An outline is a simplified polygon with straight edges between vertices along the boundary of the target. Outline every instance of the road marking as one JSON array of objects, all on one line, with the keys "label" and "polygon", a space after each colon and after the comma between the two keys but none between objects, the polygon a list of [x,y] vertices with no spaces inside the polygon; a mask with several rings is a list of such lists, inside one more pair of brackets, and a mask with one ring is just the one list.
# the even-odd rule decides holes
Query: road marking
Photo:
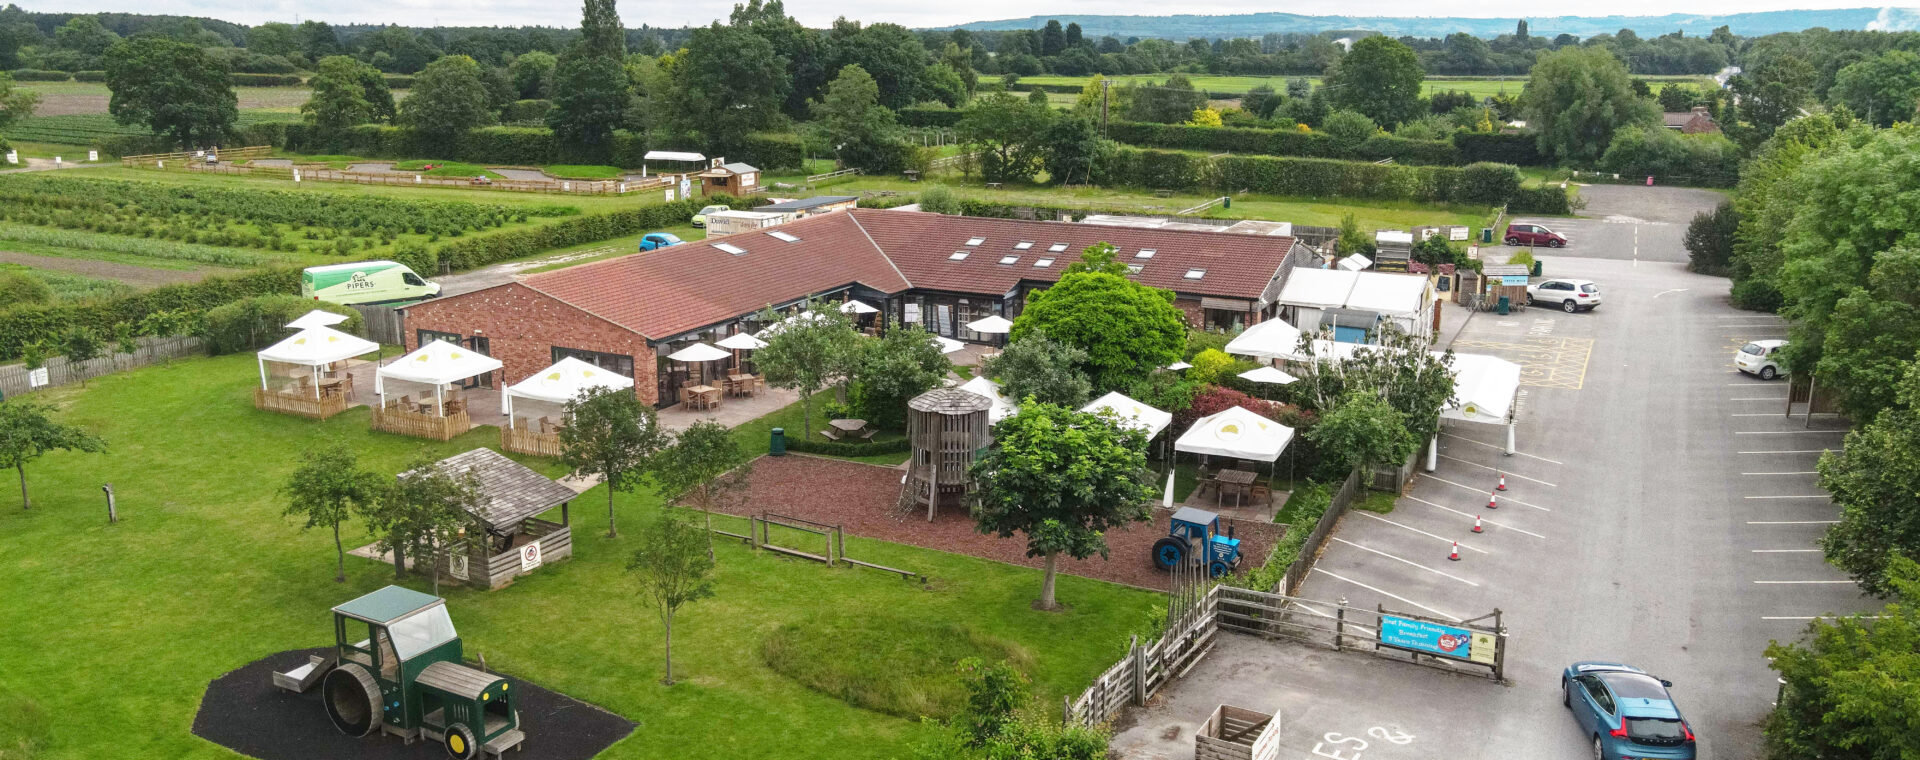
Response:
[{"label": "road marking", "polygon": [[1751,550],[1752,553],[1803,553],[1820,552],[1823,550],[1815,548],[1816,549],[1761,549]]},{"label": "road marking", "polygon": [[1877,619],[1881,616],[1868,615],[1852,616],[1763,616],[1761,620],[1790,621],[1809,621],[1819,619],[1831,619],[1835,617],[1858,617],[1864,619]]},{"label": "road marking", "polygon": [[1632,226],[1633,233],[1632,248],[1632,255],[1633,259],[1632,266],[1637,268],[1638,258],[1638,232],[1640,227],[1637,223]]},{"label": "road marking", "polygon": [[[1403,498],[1450,512],[1465,517],[1477,517],[1474,515],[1413,496],[1404,496]],[[1509,530],[1545,540],[1545,536],[1522,529],[1510,526],[1493,519],[1485,519],[1484,522],[1505,530]]]},{"label": "road marking", "polygon": [[1512,477],[1525,480],[1549,487],[1557,487],[1557,485],[1544,481],[1515,473],[1504,469],[1492,467],[1467,460],[1443,454],[1437,455],[1442,458],[1479,467]]},{"label": "road marking", "polygon": [[[1454,540],[1394,521],[1363,510],[1350,512],[1361,515],[1430,537],[1443,542],[1454,542]],[[1479,553],[1483,555],[1489,554],[1487,551],[1464,544],[1458,544],[1459,548]]]},{"label": "road marking", "polygon": [[[1737,418],[1744,417],[1786,417],[1785,412],[1769,412],[1767,413],[1733,413],[1728,416]],[[1778,401],[1781,399],[1764,399],[1771,401]]]},{"label": "road marking", "polygon": [[1826,453],[1830,449],[1824,449],[1820,450],[1764,450],[1742,451],[1737,452],[1738,454],[1749,455],[1792,454],[1817,454]]},{"label": "road marking", "polygon": [[1787,472],[1747,472],[1739,473],[1743,476],[1786,476],[1809,475],[1816,475],[1818,471],[1791,471]]},{"label": "road marking", "polygon": [[1731,401],[1767,401],[1782,402],[1788,399],[1784,396],[1778,396],[1774,397],[1745,397],[1729,399]]},{"label": "road marking", "polygon": [[[1299,609],[1324,618],[1331,619],[1336,619],[1335,615],[1324,612],[1302,603],[1296,602],[1294,606]],[[1352,629],[1356,629],[1371,632],[1377,631],[1373,627],[1362,625],[1357,623],[1349,622],[1346,627]]]},{"label": "road marking", "polygon": [[[1499,450],[1504,451],[1504,447],[1479,441],[1449,433],[1441,432],[1441,436],[1447,437]],[[1565,464],[1558,461],[1516,450],[1515,454],[1527,457],[1552,464],[1559,465]]]},{"label": "road marking", "polygon": [[[1478,488],[1461,484],[1435,476],[1427,473],[1426,478],[1471,491],[1493,493],[1493,488]],[[1553,509],[1508,497],[1501,500],[1511,503],[1523,505],[1543,511],[1551,512]]]},{"label": "road marking", "polygon": [[1432,613],[1438,616],[1457,622],[1464,619],[1446,613],[1392,593],[1320,568],[1316,566],[1312,570],[1377,593],[1414,606]]},{"label": "road marking", "polygon": [[1833,430],[1821,430],[1807,429],[1809,430],[1791,431],[1735,431],[1734,435],[1797,435],[1806,434],[1810,435],[1821,434],[1839,434],[1843,435],[1851,431],[1845,429]]},{"label": "road marking", "polygon": [[1744,496],[1743,498],[1752,500],[1771,499],[1828,499],[1832,496],[1828,494],[1819,494],[1817,495],[1766,495]]},{"label": "road marking", "polygon": [[1679,288],[1675,289],[1671,289],[1663,291],[1654,295],[1653,298],[1658,298],[1668,294],[1686,292],[1691,289],[1686,288]]},{"label": "road marking", "polygon": [[1409,565],[1436,575],[1446,577],[1477,588],[1480,584],[1449,573],[1431,568],[1421,564],[1356,543],[1334,536],[1332,540]]},{"label": "road marking", "polygon": [[1824,524],[1838,524],[1840,520],[1807,520],[1803,521],[1747,521],[1746,524],[1751,525],[1801,525]]},{"label": "road marking", "polygon": [[1794,581],[1753,581],[1754,584],[1763,585],[1827,585],[1854,584],[1853,580],[1796,580]]}]

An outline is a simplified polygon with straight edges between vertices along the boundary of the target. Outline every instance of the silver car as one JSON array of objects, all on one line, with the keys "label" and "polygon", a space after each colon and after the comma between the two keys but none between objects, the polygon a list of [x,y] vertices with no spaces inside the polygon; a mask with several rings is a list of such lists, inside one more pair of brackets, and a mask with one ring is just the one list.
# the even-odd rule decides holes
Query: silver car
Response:
[{"label": "silver car", "polygon": [[1588,280],[1559,278],[1542,280],[1528,285],[1528,305],[1543,304],[1558,305],[1567,313],[1593,309],[1602,303],[1602,297],[1598,285]]}]

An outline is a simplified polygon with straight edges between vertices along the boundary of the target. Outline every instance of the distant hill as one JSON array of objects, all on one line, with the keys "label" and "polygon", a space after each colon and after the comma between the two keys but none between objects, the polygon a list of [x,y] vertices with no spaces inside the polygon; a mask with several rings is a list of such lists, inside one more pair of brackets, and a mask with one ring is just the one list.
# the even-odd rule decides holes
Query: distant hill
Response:
[{"label": "distant hill", "polygon": [[[1048,20],[1079,24],[1087,37],[1107,36],[1175,39],[1257,37],[1269,33],[1313,33],[1338,30],[1372,30],[1391,36],[1440,37],[1460,31],[1487,38],[1513,32],[1519,18],[1315,16],[1286,13],[1253,13],[1226,15],[1131,16],[1119,15],[1039,15],[1021,19],[972,22],[957,28],[985,31],[1042,28]],[[1751,37],[1810,28],[1910,30],[1920,28],[1920,9],[1858,8],[1834,10],[1786,10],[1715,15],[1671,14],[1661,16],[1529,17],[1530,35],[1550,37],[1564,33],[1582,37],[1631,29],[1644,38],[1678,31],[1702,37],[1718,26],[1729,26],[1735,34]]]}]

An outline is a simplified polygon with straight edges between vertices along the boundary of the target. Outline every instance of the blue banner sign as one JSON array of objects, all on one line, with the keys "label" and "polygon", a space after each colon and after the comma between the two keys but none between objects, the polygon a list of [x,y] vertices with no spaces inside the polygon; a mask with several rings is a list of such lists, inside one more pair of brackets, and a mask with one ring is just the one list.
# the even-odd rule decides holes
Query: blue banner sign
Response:
[{"label": "blue banner sign", "polygon": [[1503,286],[1525,286],[1529,284],[1527,275],[1502,275],[1501,277]]},{"label": "blue banner sign", "polygon": [[1454,627],[1423,621],[1386,615],[1380,617],[1379,641],[1382,645],[1463,660],[1473,659],[1474,632],[1467,629]]}]

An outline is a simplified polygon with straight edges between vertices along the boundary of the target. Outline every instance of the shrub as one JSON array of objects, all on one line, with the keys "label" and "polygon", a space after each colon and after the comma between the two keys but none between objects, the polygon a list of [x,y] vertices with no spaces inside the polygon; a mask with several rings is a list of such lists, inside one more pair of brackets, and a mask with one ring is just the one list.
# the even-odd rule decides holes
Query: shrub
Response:
[{"label": "shrub", "polygon": [[[1518,187],[1517,171],[1509,166],[1488,164],[1467,168],[1404,166],[1321,159],[1232,156],[1215,159],[1192,154],[1120,149],[1100,159],[1095,166],[1096,183],[1191,191],[1198,190],[1225,192],[1247,191],[1292,196],[1361,198],[1484,205],[1495,205],[1507,199],[1489,196],[1501,187]],[[1563,194],[1560,209],[1568,208]]]},{"label": "shrub", "polygon": [[922,211],[950,215],[955,215],[961,213],[961,205],[955,198],[950,188],[944,185],[932,185],[922,192],[919,199],[919,204]]},{"label": "shrub", "polygon": [[276,74],[235,72],[228,75],[235,86],[255,86],[262,87],[285,86],[297,86],[302,84],[302,80],[298,75],[290,74]]},{"label": "shrub", "polygon": [[242,298],[259,295],[298,293],[301,270],[289,267],[258,270],[232,276],[213,276],[196,283],[164,286],[111,300],[79,303],[56,303],[12,308],[0,314],[0,360],[19,358],[27,344],[39,342],[53,344],[73,326],[82,326],[107,334],[119,323],[137,324],[154,313],[177,312],[196,318],[209,309]]},{"label": "shrub", "polygon": [[858,442],[839,442],[789,436],[787,440],[788,451],[829,456],[853,458],[905,453],[910,450],[909,442],[906,438]]},{"label": "shrub", "polygon": [[509,123],[543,123],[553,104],[550,100],[538,99],[516,100],[507,106],[502,115],[502,121]]},{"label": "shrub", "polygon": [[1536,136],[1526,133],[1494,133],[1461,131],[1454,133],[1451,140],[1463,161],[1472,162],[1491,162],[1525,166],[1549,166],[1552,162],[1539,152]]},{"label": "shrub", "polygon": [[1399,163],[1419,165],[1453,165],[1460,162],[1458,151],[1447,141],[1409,140],[1387,135],[1375,135],[1359,139],[1350,144],[1340,142],[1325,133],[1282,129],[1235,127],[1213,128],[1143,122],[1116,122],[1109,125],[1108,136],[1118,142],[1148,147],[1318,158],[1355,159],[1374,161],[1391,158]]},{"label": "shrub", "polygon": [[18,69],[10,72],[14,81],[40,81],[55,82],[68,81],[71,77],[70,73],[63,71],[42,70],[34,69]]},{"label": "shrub", "polygon": [[80,71],[73,74],[73,80],[81,82],[105,82],[105,71]]},{"label": "shrub", "polygon": [[1508,203],[1509,212],[1519,214],[1570,215],[1573,209],[1569,191],[1557,185],[1546,185],[1539,187],[1523,187],[1515,191],[1513,198]]},{"label": "shrub", "polygon": [[0,271],[0,310],[22,305],[43,304],[53,299],[52,289],[44,280],[22,271]]},{"label": "shrub", "polygon": [[358,311],[348,306],[312,301],[290,293],[248,297],[210,309],[204,315],[200,328],[200,334],[212,354],[221,354],[260,349],[296,333],[285,324],[316,308],[347,316],[347,320],[333,328],[356,335],[362,331],[362,317]]},{"label": "shrub", "polygon": [[410,89],[413,85],[414,78],[411,76],[387,74],[383,76],[386,84],[389,90],[403,90]]},{"label": "shrub", "polygon": [[1701,212],[1695,215],[1688,228],[1684,240],[1689,256],[1688,270],[1704,274],[1726,275],[1730,267],[1735,235],[1739,222],[1739,216],[1730,202],[1723,202],[1711,212]]}]

